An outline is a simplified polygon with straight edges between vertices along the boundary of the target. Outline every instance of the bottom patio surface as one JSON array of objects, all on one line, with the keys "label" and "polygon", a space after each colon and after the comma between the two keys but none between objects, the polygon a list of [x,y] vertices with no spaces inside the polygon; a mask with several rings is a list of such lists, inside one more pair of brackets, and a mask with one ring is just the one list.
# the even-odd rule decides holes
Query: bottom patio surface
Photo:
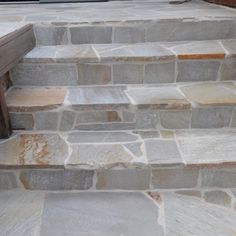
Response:
[{"label": "bottom patio surface", "polygon": [[203,190],[180,190],[152,192],[123,192],[119,191],[107,192],[72,192],[68,191],[62,192],[24,191],[18,190],[0,192],[0,234],[6,236],[12,235],[16,236],[21,235],[49,236],[53,235],[100,236],[170,236],[186,236],[190,235],[201,236],[231,236],[236,235],[236,213],[235,209],[236,195],[236,191],[231,189],[205,189]]}]

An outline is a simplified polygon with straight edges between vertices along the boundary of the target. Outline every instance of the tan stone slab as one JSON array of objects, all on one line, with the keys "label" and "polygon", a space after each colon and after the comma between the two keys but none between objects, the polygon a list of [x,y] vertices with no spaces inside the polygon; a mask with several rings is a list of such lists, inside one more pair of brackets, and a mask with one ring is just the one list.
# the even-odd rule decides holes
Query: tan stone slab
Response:
[{"label": "tan stone slab", "polygon": [[184,86],[180,88],[186,97],[190,102],[195,103],[201,105],[235,105],[236,103],[236,86],[232,83],[202,83],[200,84],[191,85],[187,86]]},{"label": "tan stone slab", "polygon": [[176,42],[178,43],[172,43],[168,44],[167,42],[167,47],[172,49],[176,54],[179,60],[180,59],[185,60],[189,60],[193,59],[196,60],[201,59],[205,60],[210,59],[221,59],[225,58],[225,52],[219,43],[219,42],[213,40],[211,41],[202,41],[188,42],[182,43]]},{"label": "tan stone slab", "polygon": [[129,97],[130,97],[133,104],[138,106],[139,107],[143,107],[150,106],[158,108],[175,109],[185,109],[190,107],[190,104],[185,98],[177,89],[176,87],[158,87],[154,88],[131,88],[126,91]]},{"label": "tan stone slab", "polygon": [[59,105],[63,104],[65,98],[66,90],[58,88],[13,88],[7,95],[6,99],[7,105],[10,111],[31,111],[49,109],[55,108],[58,104]]}]

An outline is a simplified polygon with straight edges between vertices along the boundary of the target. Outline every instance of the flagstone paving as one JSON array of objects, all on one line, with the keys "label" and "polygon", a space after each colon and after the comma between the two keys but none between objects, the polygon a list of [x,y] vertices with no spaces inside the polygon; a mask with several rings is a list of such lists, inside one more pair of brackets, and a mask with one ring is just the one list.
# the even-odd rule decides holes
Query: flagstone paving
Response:
[{"label": "flagstone paving", "polygon": [[203,195],[209,194],[213,195],[216,191],[198,189],[195,191],[177,191],[131,192],[119,191],[121,192],[60,192],[22,191],[18,190],[12,191],[4,191],[0,192],[0,228],[2,235],[43,235],[77,235],[81,236],[90,235],[98,236],[102,235],[106,236],[111,235],[117,236],[124,235],[128,236],[139,235],[146,235],[150,236],[159,235],[167,236],[182,235],[190,236],[197,235],[203,235],[213,236],[218,235],[231,236],[235,234],[236,230],[236,213],[233,207],[235,203],[235,198],[233,194],[234,189],[217,190],[228,197],[228,205],[223,205],[217,201],[205,201]]}]

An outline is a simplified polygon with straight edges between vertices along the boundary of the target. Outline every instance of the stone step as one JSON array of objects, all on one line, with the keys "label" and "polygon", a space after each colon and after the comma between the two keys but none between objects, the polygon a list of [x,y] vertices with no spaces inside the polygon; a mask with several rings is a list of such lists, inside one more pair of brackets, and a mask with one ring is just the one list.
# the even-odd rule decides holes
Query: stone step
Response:
[{"label": "stone step", "polygon": [[235,108],[236,102],[236,86],[235,82],[211,82],[170,84],[162,86],[141,86],[136,85],[124,86],[104,86],[70,87],[13,87],[8,92],[6,98],[7,105],[9,109],[13,130],[50,130],[57,131],[84,130],[99,130],[156,129],[166,129],[170,130],[177,129],[204,128],[217,128],[236,127],[236,112]]},{"label": "stone step", "polygon": [[42,46],[51,45],[62,45],[95,44],[105,44],[128,43],[161,42],[159,41],[183,41],[206,40],[228,39],[236,37],[235,27],[236,27],[236,16],[235,12],[231,19],[227,16],[228,19],[217,19],[212,18],[206,19],[199,19],[195,18],[183,19],[179,14],[179,17],[174,19],[158,19],[144,20],[140,17],[137,21],[128,20],[130,21],[103,22],[81,23],[77,22],[76,24],[68,22],[63,25],[59,23],[57,24],[53,24],[49,22],[38,23],[34,24],[34,28],[37,44]]},{"label": "stone step", "polygon": [[115,192],[110,191],[102,192],[81,192],[77,191],[69,192],[29,191],[16,190],[0,192],[0,203],[2,207],[0,209],[0,229],[3,235],[22,235],[22,232],[29,232],[29,235],[38,235],[42,236],[55,235],[59,236],[70,235],[74,235],[83,236],[88,235],[119,236],[123,235],[128,236],[141,236],[146,235],[150,236],[197,235],[203,235],[214,236],[219,235],[230,236],[234,235],[236,228],[236,213],[235,209],[236,193],[234,189],[229,189],[225,190],[221,189],[214,190],[210,189],[199,189],[190,191],[183,190],[155,191],[130,192],[126,191]]},{"label": "stone step", "polygon": [[236,188],[236,145],[236,129],[231,130],[199,130],[170,132],[164,131],[140,131],[136,130],[130,131],[81,131],[64,133],[56,132],[17,132],[9,140],[0,140],[0,189],[21,188],[32,190],[88,190],[115,189],[140,190],[194,188]]},{"label": "stone step", "polygon": [[48,46],[39,46],[34,49],[24,57],[23,61],[14,68],[11,72],[12,80],[15,85],[44,86],[64,86],[87,85],[122,84],[153,84],[179,82],[196,81],[235,80],[236,76],[235,68],[236,62],[236,39],[216,41],[214,40],[204,41],[169,42],[134,44],[99,44]]}]

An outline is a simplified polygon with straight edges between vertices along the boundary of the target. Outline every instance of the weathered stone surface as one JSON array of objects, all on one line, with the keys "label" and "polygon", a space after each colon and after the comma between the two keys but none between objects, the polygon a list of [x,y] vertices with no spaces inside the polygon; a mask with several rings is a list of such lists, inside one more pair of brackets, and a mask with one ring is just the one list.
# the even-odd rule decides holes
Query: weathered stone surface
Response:
[{"label": "weathered stone surface", "polygon": [[136,129],[155,129],[159,123],[159,115],[157,111],[151,110],[138,110],[136,116]]},{"label": "weathered stone surface", "polygon": [[191,111],[189,110],[181,110],[179,111],[164,111],[160,112],[160,122],[162,127],[168,129],[185,129],[190,127],[191,115]]},{"label": "weathered stone surface", "polygon": [[78,84],[81,85],[90,85],[99,84],[97,85],[108,84],[111,80],[111,66],[109,65],[104,65],[94,64],[96,65],[90,64],[79,64],[78,67]]},{"label": "weathered stone surface", "polygon": [[201,182],[202,187],[210,187],[229,188],[235,188],[236,186],[236,180],[235,182],[236,176],[236,170],[234,169],[230,169],[226,170],[224,169],[208,170],[206,169],[201,171],[202,179],[202,184]]},{"label": "weathered stone surface", "polygon": [[0,194],[0,231],[2,235],[7,235],[11,236],[18,235],[34,235],[39,233],[39,228],[41,220],[41,215],[43,207],[44,194],[37,192],[15,191],[2,191]]},{"label": "weathered stone surface", "polygon": [[71,40],[72,44],[88,44],[95,43],[93,44],[103,43],[103,44],[107,43],[111,43],[112,37],[112,29],[111,27],[95,26],[81,26],[79,27],[71,27],[70,30],[71,36]]},{"label": "weathered stone surface", "polygon": [[14,172],[12,172],[0,171],[0,190],[6,190],[16,188],[18,187],[15,175],[14,176]]},{"label": "weathered stone surface", "polygon": [[145,65],[145,77],[144,82],[147,83],[170,83],[175,81],[175,62],[173,61],[169,62],[164,62],[160,63],[150,64]]},{"label": "weathered stone surface", "polygon": [[36,25],[34,28],[34,31],[36,39],[36,43],[39,45],[55,45],[68,44],[68,40],[67,29],[66,27],[52,27]]},{"label": "weathered stone surface", "polygon": [[184,61],[182,60],[178,62],[178,71],[177,82],[200,81],[215,81],[217,78],[218,71],[220,66],[220,62],[218,61],[202,61],[198,60]]},{"label": "weathered stone surface", "polygon": [[62,104],[63,104],[65,96],[66,91],[64,89],[58,88],[14,88],[7,94],[6,99],[6,101],[10,111],[30,111],[39,110],[50,109]]},{"label": "weathered stone surface", "polygon": [[170,164],[174,165],[183,164],[183,161],[181,157],[176,144],[174,141],[166,140],[146,140],[145,143],[146,149],[146,153],[148,161],[152,166],[157,166],[161,165]]},{"label": "weathered stone surface", "polygon": [[196,132],[177,132],[177,140],[181,152],[183,157],[187,164],[206,164],[213,163],[217,164],[222,163],[232,162],[236,161],[235,153],[236,151],[235,143],[236,141],[236,133],[228,131],[229,132],[224,132],[212,133],[208,132],[202,133],[197,134]]},{"label": "weathered stone surface", "polygon": [[[176,20],[174,21],[158,22],[147,29],[147,41],[164,41],[168,40],[168,41],[201,40],[209,40],[229,38],[234,37],[235,31],[234,24],[233,26],[233,21],[227,20],[216,20],[208,21],[210,20],[192,21],[186,21]],[[182,10],[178,15],[183,13]],[[202,8],[200,11],[203,12]]]},{"label": "weathered stone surface", "polygon": [[119,87],[85,87],[81,88],[72,88],[69,90],[69,94],[68,99],[69,101],[72,105],[80,107],[97,105],[104,106],[106,107],[110,105],[110,106],[125,105],[129,104],[129,101],[123,89]]},{"label": "weathered stone surface", "polygon": [[227,50],[229,58],[230,57],[235,57],[236,55],[236,50],[235,41],[233,40],[229,40],[231,39],[222,41],[222,43],[225,49]]},{"label": "weathered stone surface", "polygon": [[236,61],[234,60],[225,60],[222,64],[220,70],[220,79],[224,81],[229,80],[236,80],[236,71],[235,69],[236,65]]},{"label": "weathered stone surface", "polygon": [[175,132],[172,130],[161,130],[160,133],[161,137],[165,139],[174,139],[175,136]]},{"label": "weathered stone surface", "polygon": [[96,188],[99,189],[115,189],[140,190],[149,189],[150,177],[150,170],[148,169],[108,169],[110,170],[98,171],[97,176],[97,183]]},{"label": "weathered stone surface", "polygon": [[34,86],[72,86],[78,84],[78,80],[77,65],[68,63],[66,64],[48,64],[40,63],[42,64],[24,63],[20,63],[11,70],[11,74],[14,85],[18,85],[25,86],[23,85]]},{"label": "weathered stone surface", "polygon": [[155,130],[151,131],[152,130],[148,131],[144,131],[140,130],[138,131],[133,131],[133,133],[139,134],[143,140],[144,139],[156,138],[160,137],[160,133],[159,132]]},{"label": "weathered stone surface", "polygon": [[144,42],[145,40],[145,29],[140,27],[130,27],[124,26],[126,27],[114,27],[114,38],[113,43],[137,43]]},{"label": "weathered stone surface", "polygon": [[129,164],[134,158],[134,156],[129,153],[122,145],[118,144],[103,144],[101,145],[97,144],[91,145],[93,144],[82,144],[84,145],[80,145],[72,146],[72,153],[67,162],[68,165],[77,165],[83,167],[83,166],[88,167],[95,168],[104,167],[108,167],[120,164]]},{"label": "weathered stone surface", "polygon": [[143,143],[141,142],[132,142],[134,143],[129,143],[124,145],[134,156],[139,157],[143,156],[144,154],[144,152],[142,147]]},{"label": "weathered stone surface", "polygon": [[234,108],[232,116],[231,123],[230,125],[232,126],[230,127],[234,127],[232,128],[236,127],[236,112]]},{"label": "weathered stone surface", "polygon": [[235,105],[236,103],[236,96],[235,92],[236,86],[232,83],[228,82],[230,83],[204,83],[186,86],[181,87],[182,92],[184,93],[188,100],[195,104],[206,105]]},{"label": "weathered stone surface", "polygon": [[196,197],[201,198],[201,192],[196,190],[181,190],[174,192],[181,195]]},{"label": "weathered stone surface", "polygon": [[230,236],[234,234],[236,229],[235,222],[236,224],[236,212],[232,210],[225,208],[220,208],[214,205],[205,203],[201,200],[197,198],[178,195],[172,194],[165,194],[164,199],[165,219],[166,227],[166,236],[181,235],[205,235],[212,236],[219,235]]},{"label": "weathered stone surface", "polygon": [[21,134],[19,138],[19,148],[18,163],[21,165],[36,165],[43,166],[64,165],[64,162],[67,157],[68,153],[68,149],[67,145],[63,139],[57,134]]},{"label": "weathered stone surface", "polygon": [[169,86],[171,87],[167,87],[145,88],[131,88],[127,90],[127,94],[132,98],[133,104],[143,107],[151,105],[158,108],[180,109],[189,107],[190,104],[176,88]]},{"label": "weathered stone surface", "polygon": [[144,72],[143,74],[144,69],[144,65],[140,64],[130,64],[124,63],[126,64],[114,64],[113,67],[113,82],[116,84],[136,84],[143,83],[144,77]]},{"label": "weathered stone surface", "polygon": [[58,112],[36,112],[35,115],[35,124],[36,130],[57,130],[58,126],[59,114]]},{"label": "weathered stone surface", "polygon": [[67,131],[72,129],[75,121],[76,114],[74,112],[70,111],[64,111],[62,114],[60,125],[60,130],[63,131]]},{"label": "weathered stone surface", "polygon": [[201,108],[193,108],[192,112],[191,127],[194,128],[218,128],[229,127],[231,117],[232,113],[232,107],[225,107],[215,106],[217,107]]},{"label": "weathered stone surface", "polygon": [[225,192],[218,190],[219,191],[215,190],[217,191],[209,191],[204,193],[204,198],[206,201],[211,203],[220,205],[229,207],[231,204],[231,197]]},{"label": "weathered stone surface", "polygon": [[17,158],[19,150],[19,140],[17,136],[18,135],[14,135],[10,138],[5,140],[1,140],[0,138],[0,161],[1,165],[16,165],[18,162]]},{"label": "weathered stone surface", "polygon": [[[41,234],[42,236],[51,235],[64,235],[68,233],[72,235],[85,235],[93,234],[102,235],[118,236],[122,235],[131,236],[144,236],[148,231],[148,235],[152,236],[157,235],[164,236],[162,227],[157,223],[158,213],[158,207],[144,195],[141,193],[75,193],[68,194],[64,193],[59,194],[50,194],[46,196],[44,212],[42,217]],[[68,216],[73,220],[68,221]],[[140,209],[142,209],[142,214],[140,214]]]},{"label": "weathered stone surface", "polygon": [[199,173],[198,170],[192,169],[153,169],[152,172],[152,184],[153,188],[195,188],[198,182],[198,177]]},{"label": "weathered stone surface", "polygon": [[34,120],[32,114],[18,113],[10,113],[10,117],[12,129],[15,130],[19,130],[23,129],[26,130],[32,130],[34,126]]},{"label": "weathered stone surface", "polygon": [[52,170],[26,170],[21,172],[20,175],[20,179],[25,188],[31,190],[78,190],[82,189],[83,190],[88,189],[92,186],[93,182],[93,171],[83,170],[54,170],[50,169]]},{"label": "weathered stone surface", "polygon": [[90,132],[82,131],[78,131],[80,132],[75,132],[68,134],[68,142],[73,143],[107,143],[122,142],[126,142],[135,141],[139,138],[137,136],[126,132],[119,131],[115,132],[109,131],[105,131],[101,132],[97,131],[88,131]]}]

